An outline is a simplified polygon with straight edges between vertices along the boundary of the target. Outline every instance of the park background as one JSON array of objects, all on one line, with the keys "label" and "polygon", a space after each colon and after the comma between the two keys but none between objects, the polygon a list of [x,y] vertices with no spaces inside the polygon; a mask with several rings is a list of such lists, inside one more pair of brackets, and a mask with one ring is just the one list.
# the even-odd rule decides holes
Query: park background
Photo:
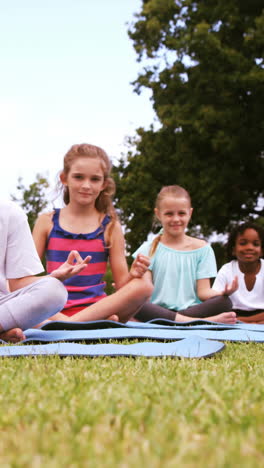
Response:
[{"label": "park background", "polygon": [[[116,166],[117,201],[126,231],[128,247],[132,249],[151,229],[153,201],[161,184],[180,183],[191,191],[195,209],[192,230],[209,237],[213,232],[226,233],[233,223],[254,216],[257,222],[263,223],[263,70],[264,26],[263,3],[258,0],[206,0],[202,1],[160,0],[45,0],[1,1],[0,30],[1,61],[0,90],[0,108],[1,198],[8,199],[13,192],[25,210],[34,218],[50,195],[46,182],[54,186],[54,177],[61,166],[62,156],[71,144],[87,140],[105,147]],[[226,343],[225,350],[210,359],[150,359],[112,358],[92,359],[48,357],[1,360],[0,464],[4,467],[34,468],[137,467],[142,464],[153,468],[182,466],[191,467],[226,467],[259,468],[264,464],[263,439],[263,343]],[[138,78],[142,93],[135,94],[130,83]],[[21,189],[16,191],[18,177],[22,177]]]},{"label": "park background", "polygon": [[31,227],[38,213],[53,206],[61,206],[61,199],[56,197],[54,189],[64,154],[73,143],[88,142],[102,146],[112,159],[117,186],[116,203],[126,236],[128,253],[134,251],[153,229],[153,203],[162,185],[177,184],[184,186],[191,193],[194,209],[189,231],[214,243],[219,268],[225,261],[223,245],[227,233],[235,223],[252,218],[263,225],[263,171],[264,167],[263,116],[263,14],[261,1],[255,0],[250,4],[234,0],[227,5],[202,1],[198,8],[195,3],[152,0],[144,2],[123,0],[105,1],[74,0],[38,2],[14,0],[2,6],[0,26],[2,69],[0,80],[0,117],[1,129],[0,150],[4,166],[0,187],[1,198],[13,197],[27,213]]},{"label": "park background", "polygon": [[138,126],[149,126],[154,119],[154,115],[147,91],[139,97],[134,92],[131,82],[136,79],[138,72],[137,57],[127,33],[128,25],[133,19],[133,13],[140,9],[141,0],[101,0],[97,2],[90,0],[48,0],[44,2],[40,0],[12,0],[8,2],[0,0],[0,45],[1,63],[0,86],[0,150],[2,165],[0,189],[0,199],[9,199],[11,193],[16,193],[17,178],[21,177],[27,186],[34,181],[37,172],[47,177],[52,187],[55,182],[55,176],[62,166],[63,155],[73,143],[88,142],[102,146],[108,153],[114,162],[118,160],[125,147],[126,136],[134,134]]}]

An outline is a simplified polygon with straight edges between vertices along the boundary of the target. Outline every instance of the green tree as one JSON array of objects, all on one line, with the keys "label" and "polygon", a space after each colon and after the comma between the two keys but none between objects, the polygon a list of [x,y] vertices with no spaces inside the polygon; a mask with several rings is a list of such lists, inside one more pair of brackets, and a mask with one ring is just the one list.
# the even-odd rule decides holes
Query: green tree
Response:
[{"label": "green tree", "polygon": [[46,199],[46,191],[49,186],[49,182],[46,178],[39,174],[36,174],[36,181],[30,184],[27,189],[23,183],[22,178],[19,178],[18,181],[17,190],[21,193],[20,197],[14,196],[16,195],[11,195],[12,200],[16,202],[21,206],[28,217],[28,221],[31,229],[32,229],[39,214],[45,209],[49,202]]},{"label": "green tree", "polygon": [[230,0],[226,2],[219,0],[192,1],[188,0],[144,0],[129,33],[140,61],[145,65],[134,85],[139,94],[143,88],[151,89],[153,106],[159,122],[159,128],[138,129],[136,138],[132,141],[128,154],[122,159],[116,170],[118,193],[117,201],[121,211],[122,220],[127,226],[127,241],[132,250],[144,239],[151,228],[154,199],[161,186],[176,183],[185,187],[191,194],[194,208],[193,225],[199,225],[206,236],[212,232],[225,232],[233,222],[255,215],[259,216],[264,214],[258,207],[258,201],[263,194],[264,144],[263,136],[264,78],[263,61],[264,39],[264,16],[263,3],[259,0]]}]

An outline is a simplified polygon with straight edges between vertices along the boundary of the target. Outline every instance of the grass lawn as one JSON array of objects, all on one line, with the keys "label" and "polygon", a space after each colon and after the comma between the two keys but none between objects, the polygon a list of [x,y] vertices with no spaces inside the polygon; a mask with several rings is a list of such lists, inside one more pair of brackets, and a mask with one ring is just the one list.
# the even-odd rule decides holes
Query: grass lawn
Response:
[{"label": "grass lawn", "polygon": [[55,357],[19,358],[1,358],[0,467],[52,467],[56,468],[93,467],[190,467],[264,467],[264,372],[263,367],[264,345],[256,343],[242,344],[227,343],[225,350],[212,358],[199,360],[164,358],[63,358]]}]

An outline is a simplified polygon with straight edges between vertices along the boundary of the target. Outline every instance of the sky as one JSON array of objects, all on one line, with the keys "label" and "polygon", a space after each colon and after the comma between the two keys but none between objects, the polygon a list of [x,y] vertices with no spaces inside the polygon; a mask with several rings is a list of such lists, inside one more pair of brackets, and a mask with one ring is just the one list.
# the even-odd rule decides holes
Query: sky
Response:
[{"label": "sky", "polygon": [[0,83],[0,156],[1,160],[0,199],[9,200],[11,194],[16,194],[17,181],[20,176],[26,186],[35,181],[37,172],[46,176],[53,187],[57,175],[62,166],[63,156],[72,144],[85,142],[95,144],[104,148],[114,162],[118,160],[125,148],[125,138],[135,134],[135,129],[141,126],[148,128],[155,118],[149,93],[145,91],[139,96],[134,92],[132,82],[137,78],[142,66],[136,61],[137,57],[127,33],[128,26],[134,19],[133,15],[141,9],[142,0],[0,0],[0,58],[1,62]]}]

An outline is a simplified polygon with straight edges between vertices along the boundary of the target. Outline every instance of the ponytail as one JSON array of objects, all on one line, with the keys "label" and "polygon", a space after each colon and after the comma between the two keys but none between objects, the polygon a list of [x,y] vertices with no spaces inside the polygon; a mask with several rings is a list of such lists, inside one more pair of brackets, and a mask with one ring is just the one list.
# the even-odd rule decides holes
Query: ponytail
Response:
[{"label": "ponytail", "polygon": [[151,247],[149,253],[150,258],[152,256],[153,256],[157,248],[162,236],[162,233],[160,234],[156,237],[154,239],[152,242]]}]

